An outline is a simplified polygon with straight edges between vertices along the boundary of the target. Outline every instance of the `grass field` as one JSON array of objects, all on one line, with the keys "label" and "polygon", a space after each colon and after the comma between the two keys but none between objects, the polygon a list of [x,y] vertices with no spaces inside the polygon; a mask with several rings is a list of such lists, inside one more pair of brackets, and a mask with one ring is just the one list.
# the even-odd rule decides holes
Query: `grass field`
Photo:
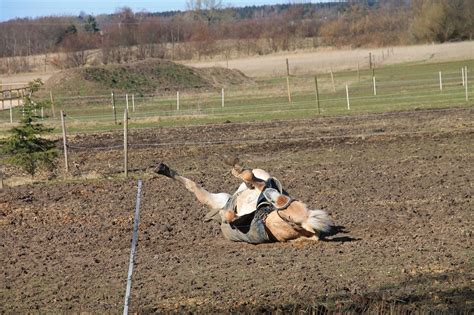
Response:
[{"label": "grass field", "polygon": [[[418,109],[473,106],[472,96],[466,101],[466,87],[463,83],[461,68],[474,69],[474,60],[470,60],[436,63],[410,63],[387,66],[373,70],[365,69],[358,71],[333,72],[334,84],[330,73],[318,74],[319,106],[317,101],[314,75],[291,76],[289,80],[291,93],[291,102],[289,102],[286,77],[271,77],[255,79],[254,84],[248,84],[225,87],[223,105],[221,90],[214,90],[195,92],[181,92],[178,107],[176,92],[168,92],[162,95],[138,95],[128,95],[128,104],[130,115],[130,127],[148,127],[267,120],[308,118],[320,115],[330,116],[339,115],[350,115]],[[111,130],[121,128],[120,124],[126,104],[126,95],[115,95],[115,117],[109,90],[100,95],[93,95],[85,97],[63,97],[59,94],[55,98],[55,119],[50,108],[44,109],[44,123],[55,128],[56,133],[60,132],[59,109],[65,110],[68,132]],[[10,110],[0,112],[0,135],[4,135],[10,127]],[[14,109],[11,114],[13,122],[17,122],[21,114],[20,109]],[[373,74],[375,78],[375,92],[374,85]],[[349,105],[347,99],[347,92],[349,96]],[[440,87],[440,72],[442,84]]]}]

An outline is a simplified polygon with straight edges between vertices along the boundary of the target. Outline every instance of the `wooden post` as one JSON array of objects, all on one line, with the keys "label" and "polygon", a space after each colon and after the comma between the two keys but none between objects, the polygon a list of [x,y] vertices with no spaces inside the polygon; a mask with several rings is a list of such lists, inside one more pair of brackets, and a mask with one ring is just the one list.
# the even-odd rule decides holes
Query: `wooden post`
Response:
[{"label": "wooden post", "polygon": [[3,175],[3,174],[0,170],[0,189],[3,189],[4,188]]},{"label": "wooden post", "polygon": [[12,103],[10,99],[10,110],[9,108],[10,114],[10,122],[12,125],[13,121],[13,114]]},{"label": "wooden post", "polygon": [[50,92],[50,97],[52,112],[53,118],[57,117],[55,115],[55,107],[53,95],[51,90]]},{"label": "wooden post", "polygon": [[124,127],[124,173],[126,179],[128,176],[128,111],[126,108],[124,111],[124,119],[123,123]]},{"label": "wooden post", "polygon": [[128,112],[129,109],[129,105],[128,92],[126,95],[126,108]]},{"label": "wooden post", "polygon": [[41,107],[41,119],[44,120],[44,107]]},{"label": "wooden post", "polygon": [[63,142],[63,146],[65,162],[65,167],[66,173],[69,173],[68,158],[67,142],[66,133],[65,121],[64,119],[65,115],[63,111],[61,109],[60,115],[61,113],[61,122],[62,130]]},{"label": "wooden post", "polygon": [[333,92],[336,92],[334,77],[332,68],[331,67],[330,72],[331,78],[333,90]]},{"label": "wooden post", "polygon": [[117,124],[116,111],[115,104],[115,100],[114,93],[112,90],[111,95],[111,99],[113,111],[114,123]]},{"label": "wooden post", "polygon": [[359,61],[357,64],[357,73],[358,81],[360,84],[360,72]]},{"label": "wooden post", "polygon": [[290,84],[289,75],[290,77],[289,64],[288,58],[286,59],[287,73],[287,88],[288,98],[288,102],[290,103],[292,102],[291,97]]},{"label": "wooden post", "polygon": [[222,88],[221,93],[221,105],[223,109],[225,104],[225,99],[224,88]]},{"label": "wooden post", "polygon": [[135,105],[134,94],[132,94],[132,111],[135,112]]},{"label": "wooden post", "polygon": [[346,93],[347,105],[347,109],[350,110],[350,106],[349,95],[348,85],[346,83]]},{"label": "wooden post", "polygon": [[176,102],[177,105],[176,106],[178,112],[180,109],[180,95],[179,91],[177,91]]},{"label": "wooden post", "polygon": [[443,72],[439,71],[439,88],[441,92],[443,90],[442,79],[442,73]]},{"label": "wooden post", "polygon": [[1,99],[2,105],[2,110],[4,110],[4,100],[2,95],[2,101]]},{"label": "wooden post", "polygon": [[317,76],[315,76],[315,86],[316,98],[317,102],[318,114],[320,114],[320,107],[319,92],[318,85]]}]

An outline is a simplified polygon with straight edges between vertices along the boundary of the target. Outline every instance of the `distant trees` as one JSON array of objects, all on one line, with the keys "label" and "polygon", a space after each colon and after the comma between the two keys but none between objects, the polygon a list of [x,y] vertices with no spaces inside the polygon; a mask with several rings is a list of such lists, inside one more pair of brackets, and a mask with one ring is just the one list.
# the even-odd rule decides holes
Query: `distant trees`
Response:
[{"label": "distant trees", "polygon": [[413,0],[414,19],[411,28],[412,33],[416,40],[427,42],[431,41],[440,42],[444,42],[453,40],[472,39],[474,28],[474,2],[471,0]]},{"label": "distant trees", "polygon": [[219,54],[228,57],[232,54],[261,54],[304,47],[310,38],[313,46],[321,45],[395,45],[401,43],[430,42],[442,42],[455,40],[472,39],[474,28],[474,0],[359,0],[337,3],[267,5],[242,8],[225,8],[220,0],[188,0],[188,12],[171,12],[160,14],[133,11],[125,7],[110,15],[91,16],[83,12],[77,17],[44,17],[36,19],[18,19],[0,23],[0,57],[16,57],[0,61],[0,72],[13,68],[29,69],[28,61],[22,57],[44,53],[61,52],[66,55],[53,64],[62,67],[75,67],[91,62],[91,49],[101,49],[95,60],[104,64],[125,62],[135,59],[143,59],[151,57],[178,59],[210,57]]}]

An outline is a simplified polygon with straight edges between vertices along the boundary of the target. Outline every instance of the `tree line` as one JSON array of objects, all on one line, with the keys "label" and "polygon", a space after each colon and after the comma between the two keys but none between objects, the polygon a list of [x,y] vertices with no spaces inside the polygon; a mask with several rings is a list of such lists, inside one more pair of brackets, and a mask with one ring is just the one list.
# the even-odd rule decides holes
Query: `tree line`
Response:
[{"label": "tree line", "polygon": [[[63,57],[48,61],[58,67],[74,67],[86,64],[93,58],[95,62],[103,64],[124,62],[152,57],[157,58],[184,59],[220,56],[265,54],[279,51],[328,45],[335,46],[349,45],[353,47],[366,46],[377,46],[432,42],[442,42],[472,39],[474,27],[474,0],[356,0],[330,3],[310,4],[312,3],[254,6],[239,8],[224,7],[219,0],[188,0],[188,11],[181,11],[158,13],[134,12],[129,8],[122,8],[113,14],[93,16],[82,13],[78,16],[58,16],[18,19],[0,23],[0,57],[18,57],[61,52]],[[5,65],[0,65],[0,71],[5,71]]]}]

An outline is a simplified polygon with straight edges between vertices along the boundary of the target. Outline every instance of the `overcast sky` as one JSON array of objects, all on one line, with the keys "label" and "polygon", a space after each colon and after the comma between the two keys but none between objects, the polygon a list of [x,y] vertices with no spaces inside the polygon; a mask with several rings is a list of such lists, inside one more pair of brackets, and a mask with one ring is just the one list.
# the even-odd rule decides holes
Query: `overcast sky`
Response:
[{"label": "overcast sky", "polygon": [[[134,12],[144,10],[150,12],[161,12],[175,10],[186,10],[186,0],[0,0],[0,21],[4,21],[18,17],[33,17],[59,15],[78,15],[82,11],[88,14],[96,15],[104,13],[113,13],[118,8],[126,6],[131,8]],[[320,1],[314,0],[304,0],[300,1],[288,0],[223,0],[222,2],[225,6],[229,5],[241,7],[241,6],[271,4],[283,3],[320,2],[327,2],[327,0]]]}]

